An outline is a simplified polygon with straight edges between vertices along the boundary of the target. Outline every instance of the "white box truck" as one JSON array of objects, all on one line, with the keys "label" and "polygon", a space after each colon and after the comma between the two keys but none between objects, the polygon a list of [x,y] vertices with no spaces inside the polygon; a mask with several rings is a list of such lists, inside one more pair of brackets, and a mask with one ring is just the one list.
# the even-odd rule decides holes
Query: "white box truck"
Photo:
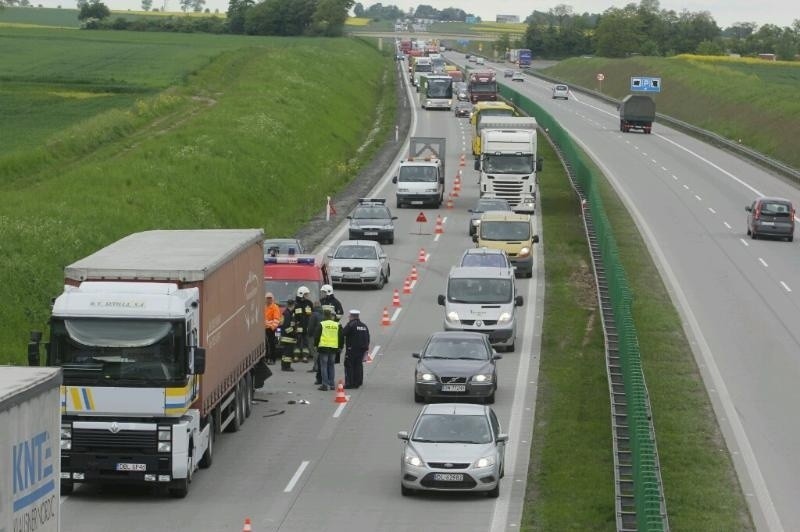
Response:
[{"label": "white box truck", "polygon": [[446,139],[437,137],[411,137],[408,157],[400,162],[397,175],[393,177],[392,182],[396,184],[396,208],[401,208],[406,205],[416,206],[429,205],[433,207],[440,207],[443,201],[445,184]]},{"label": "white box truck", "polygon": [[537,154],[537,123],[534,117],[491,117],[484,120],[481,132],[481,154],[475,162],[475,169],[479,171],[479,191],[481,196],[489,195],[507,200],[515,212],[526,213],[534,213],[537,188],[537,173],[542,167],[542,161]]},{"label": "white box truck", "polygon": [[34,531],[41,532],[58,532],[60,524],[60,494],[59,487],[60,465],[59,439],[60,425],[60,387],[62,375],[58,368],[31,368],[8,366],[0,366],[0,532]]}]

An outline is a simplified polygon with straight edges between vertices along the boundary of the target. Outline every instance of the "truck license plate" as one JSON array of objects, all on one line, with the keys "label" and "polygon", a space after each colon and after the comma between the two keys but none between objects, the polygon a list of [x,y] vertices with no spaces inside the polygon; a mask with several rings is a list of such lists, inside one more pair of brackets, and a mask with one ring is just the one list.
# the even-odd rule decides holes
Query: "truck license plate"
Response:
[{"label": "truck license plate", "polygon": [[411,202],[412,205],[422,205],[423,203],[424,202],[420,200],[416,200]]},{"label": "truck license plate", "polygon": [[464,474],[442,473],[434,473],[434,481],[441,481],[460,482],[464,480]]},{"label": "truck license plate", "polygon": [[124,463],[117,463],[116,468],[117,471],[146,471],[146,464]]},{"label": "truck license plate", "polygon": [[442,392],[466,392],[466,385],[462,384],[442,384]]}]

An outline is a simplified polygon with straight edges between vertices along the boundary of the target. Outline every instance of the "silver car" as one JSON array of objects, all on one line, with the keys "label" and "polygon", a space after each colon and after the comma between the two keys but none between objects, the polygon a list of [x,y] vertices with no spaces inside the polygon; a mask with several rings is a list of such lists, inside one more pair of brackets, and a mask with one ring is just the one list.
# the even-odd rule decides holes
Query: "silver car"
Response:
[{"label": "silver car", "polygon": [[328,255],[329,276],[333,286],[341,285],[370,286],[381,289],[390,278],[390,267],[387,256],[380,244],[374,241],[356,240],[347,240],[340,243],[332,254]]},{"label": "silver car", "polygon": [[552,92],[552,99],[558,99],[562,98],[568,101],[569,97],[569,86],[561,84],[558,84],[553,87]]},{"label": "silver car", "polygon": [[504,463],[505,445],[509,437],[502,432],[497,416],[491,408],[485,405],[444,403],[425,405],[418,415],[410,432],[403,431],[398,433],[398,438],[404,441],[401,456],[401,491],[404,496],[413,495],[417,490],[483,492],[493,499],[499,496],[500,480],[504,475]]}]

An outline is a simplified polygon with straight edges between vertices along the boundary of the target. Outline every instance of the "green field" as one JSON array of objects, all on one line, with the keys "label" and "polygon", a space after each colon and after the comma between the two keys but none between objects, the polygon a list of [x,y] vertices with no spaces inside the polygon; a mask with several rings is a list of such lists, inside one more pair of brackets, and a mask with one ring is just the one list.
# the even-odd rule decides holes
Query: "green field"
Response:
[{"label": "green field", "polygon": [[[264,227],[268,235],[292,235],[304,221],[321,210],[326,197],[347,184],[388,134],[396,108],[393,86],[383,82],[384,71],[392,81],[393,61],[364,42],[348,39],[255,38],[201,35],[57,31],[43,35],[37,30],[2,29],[0,35],[28,33],[30,43],[42,42],[25,62],[4,56],[2,71],[10,80],[8,101],[23,102],[28,91],[25,84],[51,84],[29,65],[34,60],[52,70],[53,77],[69,80],[67,91],[82,83],[86,92],[111,85],[134,91],[136,103],[90,116],[90,106],[103,97],[75,99],[86,104],[87,119],[71,123],[71,118],[52,109],[56,132],[28,130],[28,138],[39,146],[0,155],[0,185],[4,200],[0,208],[0,319],[1,363],[23,363],[27,331],[45,327],[51,297],[60,293],[64,265],[124,235],[149,228]],[[362,147],[377,119],[380,130],[374,141]],[[84,56],[91,53],[92,69]],[[25,129],[24,120],[14,126]]]},{"label": "green field", "polygon": [[603,92],[618,99],[627,94],[631,76],[653,76],[662,78],[662,93],[654,96],[658,112],[715,132],[794,166],[800,169],[800,152],[797,148],[800,135],[800,98],[796,97],[800,89],[800,62],[776,62],[718,57],[683,55],[669,58],[643,57],[625,59],[575,58],[564,61],[542,72],[568,82],[594,89],[600,88],[594,76],[599,72],[604,72]]},{"label": "green field", "polygon": [[[78,16],[78,9],[63,8],[7,7],[0,10],[0,26],[37,26],[48,27],[77,28],[81,25]],[[149,12],[128,10],[122,11],[111,10],[111,19],[120,18],[131,20],[148,17],[163,17],[167,16],[182,17],[214,16],[225,17],[225,12],[211,14],[190,12]]]}]

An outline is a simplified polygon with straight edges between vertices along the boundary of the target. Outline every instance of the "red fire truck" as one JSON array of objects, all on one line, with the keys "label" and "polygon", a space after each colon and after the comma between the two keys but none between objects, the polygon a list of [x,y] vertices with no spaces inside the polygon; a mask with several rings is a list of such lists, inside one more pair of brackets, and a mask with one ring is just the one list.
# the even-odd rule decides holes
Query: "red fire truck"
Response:
[{"label": "red fire truck", "polygon": [[497,101],[498,89],[496,79],[496,73],[486,71],[484,72],[474,72],[470,74],[467,88],[470,96],[470,100],[473,104],[482,101]]},{"label": "red fire truck", "polygon": [[303,254],[305,255],[282,255],[264,258],[264,272],[265,292],[273,292],[276,301],[283,309],[288,299],[294,299],[298,288],[305,285],[310,291],[312,301],[319,301],[320,295],[320,289],[323,284],[330,284],[326,265],[322,259],[313,255]]}]

